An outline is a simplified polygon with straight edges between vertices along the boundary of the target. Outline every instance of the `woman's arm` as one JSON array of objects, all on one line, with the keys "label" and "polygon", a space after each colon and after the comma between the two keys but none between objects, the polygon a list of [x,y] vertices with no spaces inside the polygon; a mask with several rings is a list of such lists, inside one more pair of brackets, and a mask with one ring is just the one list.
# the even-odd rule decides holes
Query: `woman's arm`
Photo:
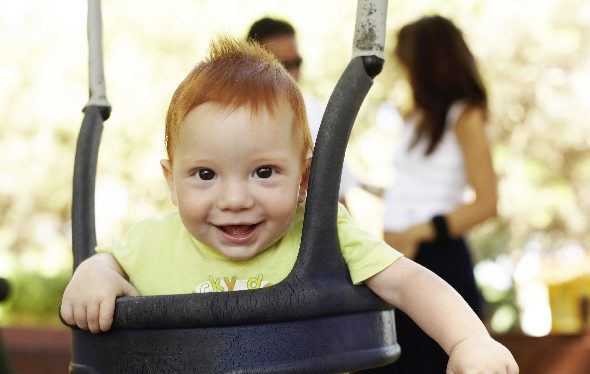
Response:
[{"label": "woman's arm", "polygon": [[455,126],[455,131],[463,154],[468,181],[474,192],[475,198],[472,202],[460,206],[446,216],[447,224],[450,236],[460,236],[478,224],[496,215],[497,211],[497,183],[492,161],[490,146],[485,133],[485,117],[482,107],[470,107],[461,114]]}]

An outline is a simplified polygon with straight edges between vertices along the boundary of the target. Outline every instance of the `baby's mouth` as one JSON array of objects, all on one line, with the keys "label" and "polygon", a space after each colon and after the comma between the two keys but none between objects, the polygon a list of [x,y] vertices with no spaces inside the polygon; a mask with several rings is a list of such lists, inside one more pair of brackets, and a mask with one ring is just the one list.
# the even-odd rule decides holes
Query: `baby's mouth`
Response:
[{"label": "baby's mouth", "polygon": [[222,231],[226,234],[234,237],[238,237],[247,235],[256,228],[256,224],[252,224],[254,225],[232,225],[218,226],[221,231]]},{"label": "baby's mouth", "polygon": [[216,226],[223,234],[226,238],[232,241],[239,243],[243,243],[247,242],[253,238],[256,234],[256,230],[259,224],[242,224],[238,225],[228,225]]}]

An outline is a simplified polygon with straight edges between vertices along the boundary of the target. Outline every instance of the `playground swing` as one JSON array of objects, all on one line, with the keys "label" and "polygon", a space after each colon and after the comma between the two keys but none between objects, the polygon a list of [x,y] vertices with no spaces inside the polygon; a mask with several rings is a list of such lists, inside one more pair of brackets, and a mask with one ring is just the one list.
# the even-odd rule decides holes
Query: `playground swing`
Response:
[{"label": "playground swing", "polygon": [[[332,373],[361,370],[385,365],[394,361],[401,352],[396,340],[392,306],[382,301],[365,286],[353,286],[339,247],[336,222],[339,180],[349,135],[360,106],[375,77],[382,69],[387,0],[359,0],[352,58],[330,97],[319,131],[313,157],[300,251],[293,269],[285,280],[271,287],[250,291],[152,296],[122,297],[117,299],[113,327],[108,333],[95,334],[72,327],[73,340],[71,373]],[[88,29],[90,52],[90,99],[84,110],[84,117],[78,140],[75,160],[72,213],[74,268],[94,253],[96,242],[94,208],[94,192],[97,156],[103,124],[108,118],[111,110],[105,94],[102,59],[100,0],[88,0]]]}]

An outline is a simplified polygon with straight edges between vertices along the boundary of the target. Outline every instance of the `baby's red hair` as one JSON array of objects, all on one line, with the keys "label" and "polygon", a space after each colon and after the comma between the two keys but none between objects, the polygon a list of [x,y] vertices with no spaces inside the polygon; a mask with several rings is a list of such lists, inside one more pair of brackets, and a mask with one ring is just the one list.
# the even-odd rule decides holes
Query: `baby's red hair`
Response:
[{"label": "baby's red hair", "polygon": [[295,139],[299,139],[302,162],[311,155],[313,147],[302,95],[296,83],[276,58],[258,44],[223,36],[212,41],[208,57],[194,68],[177,88],[170,103],[166,119],[165,142],[168,158],[172,165],[173,156],[181,122],[190,111],[203,103],[210,102],[233,108],[248,107],[255,113],[263,109],[273,112],[280,99],[286,100],[294,114],[292,123]]}]

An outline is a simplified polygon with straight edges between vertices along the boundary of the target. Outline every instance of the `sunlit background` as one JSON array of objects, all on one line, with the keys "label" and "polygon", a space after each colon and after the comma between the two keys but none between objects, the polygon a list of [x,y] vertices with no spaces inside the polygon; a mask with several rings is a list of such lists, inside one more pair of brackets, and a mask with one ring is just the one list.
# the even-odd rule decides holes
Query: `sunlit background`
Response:
[{"label": "sunlit background", "polygon": [[[479,227],[470,236],[477,264],[475,272],[489,306],[485,321],[495,333],[520,332],[538,336],[553,332],[575,332],[587,325],[582,312],[590,297],[590,151],[590,2],[583,0],[445,0],[389,1],[387,51],[391,54],[396,29],[424,14],[438,13],[453,19],[462,29],[476,56],[490,92],[491,114],[489,131],[500,190],[499,216]],[[70,199],[76,137],[82,118],[81,110],[88,98],[87,75],[86,2],[78,0],[44,1],[22,0],[0,4],[0,276],[10,279],[13,286],[12,298],[0,305],[0,325],[58,325],[57,312],[61,294],[71,273]],[[107,94],[114,111],[103,132],[97,178],[97,233],[99,242],[122,237],[132,223],[170,208],[166,187],[160,174],[159,159],[163,157],[163,121],[172,92],[193,65],[204,56],[210,39],[219,32],[243,37],[252,21],[266,15],[289,19],[296,28],[303,59],[303,91],[326,101],[350,57],[356,1],[302,0],[295,1],[185,0],[103,0],[104,51]],[[396,176],[390,165],[392,150],[401,125],[396,110],[403,111],[408,102],[408,87],[389,58],[384,72],[376,80],[354,127],[346,159],[354,175],[365,184],[385,188]],[[352,212],[362,224],[380,234],[380,199],[358,189],[348,193]]]}]

